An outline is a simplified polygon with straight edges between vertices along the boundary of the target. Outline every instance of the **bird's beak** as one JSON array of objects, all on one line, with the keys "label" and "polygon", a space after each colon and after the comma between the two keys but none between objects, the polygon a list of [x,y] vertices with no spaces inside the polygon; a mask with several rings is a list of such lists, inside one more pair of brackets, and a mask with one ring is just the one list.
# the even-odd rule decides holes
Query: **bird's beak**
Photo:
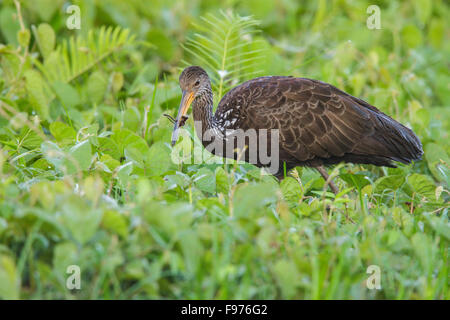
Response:
[{"label": "bird's beak", "polygon": [[178,129],[180,121],[182,118],[187,112],[191,104],[195,97],[193,91],[191,92],[183,91],[181,100],[178,112],[174,126],[171,142],[171,143],[173,147],[176,143],[178,138]]}]

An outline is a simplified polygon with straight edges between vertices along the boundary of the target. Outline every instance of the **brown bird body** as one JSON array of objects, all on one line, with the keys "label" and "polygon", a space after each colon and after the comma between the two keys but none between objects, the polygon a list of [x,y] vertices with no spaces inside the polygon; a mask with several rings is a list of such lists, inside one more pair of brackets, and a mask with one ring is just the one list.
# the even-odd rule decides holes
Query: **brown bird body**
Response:
[{"label": "brown bird body", "polygon": [[[276,76],[260,77],[245,82],[229,91],[221,100],[214,115],[212,111],[212,94],[209,77],[202,68],[194,66],[185,69],[180,77],[180,85],[183,91],[183,98],[177,121],[183,121],[187,110],[185,96],[190,95],[193,111],[194,120],[201,123],[201,129],[196,130],[206,147],[207,142],[201,138],[205,130],[212,129],[222,133],[228,130],[279,129],[279,147],[280,167],[277,175],[282,175],[284,163],[288,169],[298,166],[316,167],[343,162],[395,167],[394,161],[405,163],[420,159],[423,153],[421,142],[412,131],[366,102],[350,95],[329,84],[320,81],[303,78]],[[178,128],[176,122],[174,131]],[[176,134],[172,142],[176,141]]]}]

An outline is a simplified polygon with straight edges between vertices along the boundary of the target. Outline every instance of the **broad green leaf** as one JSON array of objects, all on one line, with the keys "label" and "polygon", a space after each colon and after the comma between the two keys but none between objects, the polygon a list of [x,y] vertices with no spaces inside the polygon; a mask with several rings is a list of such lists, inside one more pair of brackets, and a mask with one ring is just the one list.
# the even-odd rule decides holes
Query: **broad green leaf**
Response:
[{"label": "broad green leaf", "polygon": [[15,18],[17,13],[15,8],[8,6],[4,6],[0,12],[0,31],[6,39],[8,44],[11,44],[15,46],[18,45],[17,36],[16,38],[17,33],[20,29],[19,21]]},{"label": "broad green leaf", "polygon": [[191,230],[186,231],[180,234],[180,239],[179,243],[181,247],[183,254],[186,267],[189,274],[193,275],[197,272],[201,259],[202,254],[203,255],[204,251],[200,240],[197,234]]},{"label": "broad green leaf", "polygon": [[155,228],[162,231],[170,237],[181,235],[183,230],[189,229],[191,227],[191,223],[193,219],[193,213],[192,206],[186,203],[173,203],[164,205],[157,203],[151,203],[150,205],[146,205],[143,209],[145,210],[145,218],[147,222],[150,225]]},{"label": "broad green leaf", "polygon": [[217,193],[222,193],[227,194],[230,190],[230,185],[229,178],[227,172],[222,168],[224,167],[217,167],[215,171],[215,174]]},{"label": "broad green leaf", "polygon": [[27,29],[22,29],[24,30],[20,30],[17,35],[19,45],[24,48],[28,48],[31,36],[30,31]]},{"label": "broad green leaf", "polygon": [[276,187],[272,184],[266,183],[261,183],[257,184],[241,185],[236,189],[233,199],[234,213],[237,217],[245,217],[253,214],[257,212],[261,212],[260,210],[269,204],[275,203],[277,199],[277,191]]},{"label": "broad green leaf", "polygon": [[34,0],[34,5],[32,6],[33,10],[37,12],[39,16],[42,21],[50,22],[50,20],[55,12],[59,9],[57,8],[62,8],[62,0]]},{"label": "broad green leaf", "polygon": [[210,170],[204,167],[199,169],[193,178],[194,178],[195,186],[202,191],[210,193],[215,193],[216,189],[216,182],[214,173]]},{"label": "broad green leaf", "polygon": [[431,0],[415,0],[414,3],[415,10],[418,17],[422,24],[424,24],[428,23],[429,18],[431,14],[433,5]]},{"label": "broad green leaf", "polygon": [[296,290],[300,280],[298,271],[296,266],[294,262],[289,260],[283,259],[275,262],[274,266],[272,268],[274,274],[280,290],[284,299],[291,299],[295,296]]},{"label": "broad green leaf", "polygon": [[413,219],[410,213],[406,212],[405,210],[400,207],[395,207],[392,212],[392,215],[393,219],[398,226],[403,228],[409,231],[412,228],[413,224]]},{"label": "broad green leaf", "polygon": [[117,176],[122,184],[123,186],[127,186],[128,182],[129,182],[131,173],[133,170],[133,164],[132,162],[128,162],[116,168]]},{"label": "broad green leaf", "polygon": [[62,145],[67,145],[73,142],[76,138],[76,132],[73,128],[66,124],[62,122],[57,121],[51,123],[49,128],[52,135],[55,137],[56,141]]},{"label": "broad green leaf", "polygon": [[39,147],[43,141],[43,139],[36,131],[31,129],[27,126],[26,126],[24,127],[23,127],[20,134],[18,138],[20,144],[28,149],[35,149]]},{"label": "broad green leaf", "polygon": [[[450,158],[447,154],[445,150],[439,145],[435,143],[428,143],[425,147],[425,152],[424,154],[428,164],[428,166],[433,175],[437,180],[442,181],[450,182],[450,170],[446,167],[450,165]],[[443,165],[442,161],[445,163]]]},{"label": "broad green leaf", "polygon": [[157,142],[151,146],[146,156],[146,166],[147,174],[154,176],[162,175],[169,170],[172,164],[170,155],[169,150],[165,144],[161,142]]},{"label": "broad green leaf", "polygon": [[[90,166],[92,160],[92,156],[91,147],[89,140],[84,141],[79,143],[72,147],[69,151],[70,158],[69,156],[67,163],[68,167],[68,171],[71,173],[78,171],[77,169],[84,171],[88,170]],[[72,160],[76,160],[77,165],[74,164]]]},{"label": "broad green leaf", "polygon": [[108,154],[104,154],[106,155],[101,156],[100,161],[101,162],[105,165],[106,165],[105,171],[108,172],[113,173],[116,168],[120,166],[120,162],[109,155]]},{"label": "broad green leaf", "polygon": [[99,208],[94,208],[89,204],[79,197],[71,194],[64,202],[62,205],[62,213],[59,218],[63,226],[69,230],[74,238],[79,242],[83,244],[90,240],[97,230],[102,218],[102,212]]},{"label": "broad green leaf", "polygon": [[447,241],[450,240],[450,223],[447,216],[445,215],[440,216],[442,217],[432,216],[427,217],[427,223],[435,230],[437,234],[445,238]]},{"label": "broad green leaf", "polygon": [[53,83],[53,88],[59,100],[60,100],[64,107],[68,108],[72,108],[80,104],[80,98],[78,93],[70,84],[58,81],[57,81]]},{"label": "broad green leaf", "polygon": [[396,190],[404,183],[405,179],[405,177],[401,175],[390,175],[392,176],[387,176],[377,179],[375,183],[374,192],[380,194],[380,195],[384,193],[389,193]]},{"label": "broad green leaf", "polygon": [[[127,129],[120,129],[113,132],[110,138],[115,142],[119,149],[121,156],[124,156],[124,152],[126,147],[132,147],[136,149],[141,151],[142,153],[146,153],[148,149],[148,146],[144,139],[131,131]],[[110,155],[114,157],[111,153]]]},{"label": "broad green leaf", "polygon": [[129,107],[131,108],[127,108],[123,114],[123,118],[124,126],[125,127],[133,131],[137,131],[140,127],[141,123],[141,116],[139,112],[136,107]]},{"label": "broad green leaf", "polygon": [[425,234],[421,233],[417,233],[411,238],[414,252],[423,268],[424,275],[428,275],[431,276],[432,268],[433,268],[434,256],[435,250],[438,248],[433,245],[431,240],[429,236]]},{"label": "broad green leaf", "polygon": [[41,51],[43,57],[46,59],[54,49],[55,45],[55,33],[53,29],[50,25],[46,23],[43,23],[38,26],[37,31],[39,47]]},{"label": "broad green leaf", "polygon": [[437,48],[441,48],[443,44],[443,39],[445,31],[445,25],[444,20],[433,17],[428,30],[428,38],[432,45]]},{"label": "broad green leaf", "polygon": [[64,153],[62,149],[56,144],[54,142],[48,141],[44,141],[41,145],[41,150],[46,160],[59,170],[63,170],[62,166],[64,161]]},{"label": "broad green leaf", "polygon": [[99,137],[98,139],[99,145],[98,150],[101,154],[109,156],[113,159],[119,161],[123,155],[123,149],[120,149],[119,145],[112,139],[109,137]]},{"label": "broad green leaf", "polygon": [[67,276],[68,276],[67,272],[67,268],[72,265],[78,265],[79,267],[80,261],[78,250],[76,244],[72,242],[68,241],[56,244],[53,250],[53,265],[55,274],[65,287]]},{"label": "broad green leaf", "polygon": [[280,186],[284,199],[291,205],[293,205],[299,202],[302,194],[300,185],[299,185],[298,181],[291,177],[286,177],[281,181]]},{"label": "broad green leaf", "polygon": [[139,149],[133,146],[130,146],[125,148],[125,154],[124,154],[126,159],[129,160],[133,161],[134,164],[140,168],[144,168],[145,166],[145,154]]},{"label": "broad green leaf", "polygon": [[189,176],[183,173],[177,171],[176,174],[171,175],[167,175],[164,177],[166,186],[168,190],[172,189],[178,186],[182,188],[183,189],[187,187],[190,183],[191,180]]},{"label": "broad green leaf", "polygon": [[106,229],[116,233],[122,237],[127,239],[128,233],[128,226],[127,221],[124,215],[116,211],[110,210],[108,210],[104,212],[101,224]]},{"label": "broad green leaf", "polygon": [[165,60],[168,61],[172,59],[174,52],[174,46],[171,39],[161,30],[156,28],[152,28],[147,34],[147,39],[150,43],[154,45],[157,53],[160,56]]},{"label": "broad green leaf", "polygon": [[124,78],[123,73],[119,72],[114,72],[111,76],[112,89],[116,94],[123,86],[124,82]]},{"label": "broad green leaf", "polygon": [[422,32],[414,25],[410,24],[402,28],[401,32],[401,36],[404,44],[406,45],[408,49],[410,48],[414,48],[418,46],[422,43]]},{"label": "broad green leaf", "polygon": [[48,106],[49,100],[46,94],[45,94],[43,85],[44,81],[39,73],[33,69],[29,69],[24,73],[26,81],[26,88],[29,95],[29,99],[32,106],[36,111],[39,116],[45,120],[49,120],[49,108]]},{"label": "broad green leaf", "polygon": [[413,191],[414,192],[418,194],[419,196],[424,197],[431,201],[435,200],[435,193],[436,187],[433,181],[429,176],[421,174],[414,173],[407,177],[407,182],[411,187]]},{"label": "broad green leaf", "polygon": [[107,79],[103,73],[99,71],[95,71],[90,75],[86,84],[86,88],[88,95],[89,101],[94,104],[96,104],[100,103],[103,99],[105,95],[108,86],[108,82]]},{"label": "broad green leaf", "polygon": [[13,259],[6,255],[0,255],[0,298],[7,300],[19,299],[20,293],[20,277],[18,273]]},{"label": "broad green leaf", "polygon": [[340,174],[339,177],[343,179],[345,181],[351,186],[353,186],[359,190],[361,189],[370,183],[370,182],[364,174],[356,173],[357,174],[343,173],[345,174]]}]

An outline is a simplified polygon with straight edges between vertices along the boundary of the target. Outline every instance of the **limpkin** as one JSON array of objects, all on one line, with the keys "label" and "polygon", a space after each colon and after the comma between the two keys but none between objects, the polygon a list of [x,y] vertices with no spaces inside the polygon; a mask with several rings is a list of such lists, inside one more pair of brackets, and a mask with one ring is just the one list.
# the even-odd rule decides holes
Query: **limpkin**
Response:
[{"label": "limpkin", "polygon": [[[191,104],[193,105],[193,115],[196,126],[197,135],[205,147],[212,139],[203,137],[207,130],[212,131],[215,139],[227,139],[227,133],[239,129],[243,130],[278,129],[279,140],[279,168],[275,174],[279,179],[288,170],[297,166],[315,167],[327,182],[334,193],[339,191],[329,177],[324,166],[345,162],[360,164],[371,164],[379,166],[395,167],[395,161],[407,164],[420,159],[423,153],[421,142],[413,131],[396,121],[365,101],[350,95],[329,84],[316,80],[286,76],[269,76],[259,77],[245,82],[227,92],[219,103],[216,111],[213,115],[213,96],[210,79],[205,70],[197,66],[190,66],[183,70],[178,80],[183,94],[176,119],[172,119],[174,123],[172,138],[172,147],[176,143],[178,136],[178,128],[184,125],[187,118],[186,114]],[[239,152],[234,152],[231,157],[237,160]],[[242,160],[247,161],[249,155],[244,153]],[[215,155],[229,156],[215,150]],[[260,167],[264,165],[258,160],[254,164]]]}]

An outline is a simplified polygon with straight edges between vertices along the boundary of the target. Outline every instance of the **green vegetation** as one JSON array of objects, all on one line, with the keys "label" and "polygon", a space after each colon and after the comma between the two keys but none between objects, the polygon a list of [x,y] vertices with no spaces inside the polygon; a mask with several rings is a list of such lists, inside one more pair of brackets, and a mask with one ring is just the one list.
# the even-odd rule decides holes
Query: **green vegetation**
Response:
[{"label": "green vegetation", "polygon": [[[82,299],[167,299],[448,299],[449,243],[450,130],[449,7],[446,1],[259,1],[123,1],[119,0],[71,1],[81,8],[81,29],[69,30],[66,26],[68,1],[56,0],[21,1],[2,0],[0,6],[0,299]],[[181,94],[178,84],[179,71],[189,63],[206,67],[214,81],[215,103],[230,88],[244,80],[261,75],[291,75],[318,79],[332,84],[375,105],[415,131],[424,145],[424,160],[394,169],[346,164],[329,168],[341,192],[338,196],[324,191],[324,180],[313,170],[298,167],[280,182],[251,165],[229,164],[175,164],[171,159],[170,135],[173,126],[162,114],[176,112]],[[375,2],[381,8],[381,30],[366,27],[367,7]],[[71,265],[81,267],[81,290],[66,289],[67,267]],[[368,266],[380,266],[382,290],[368,290],[366,284]],[[191,118],[185,126],[193,133]]]}]

